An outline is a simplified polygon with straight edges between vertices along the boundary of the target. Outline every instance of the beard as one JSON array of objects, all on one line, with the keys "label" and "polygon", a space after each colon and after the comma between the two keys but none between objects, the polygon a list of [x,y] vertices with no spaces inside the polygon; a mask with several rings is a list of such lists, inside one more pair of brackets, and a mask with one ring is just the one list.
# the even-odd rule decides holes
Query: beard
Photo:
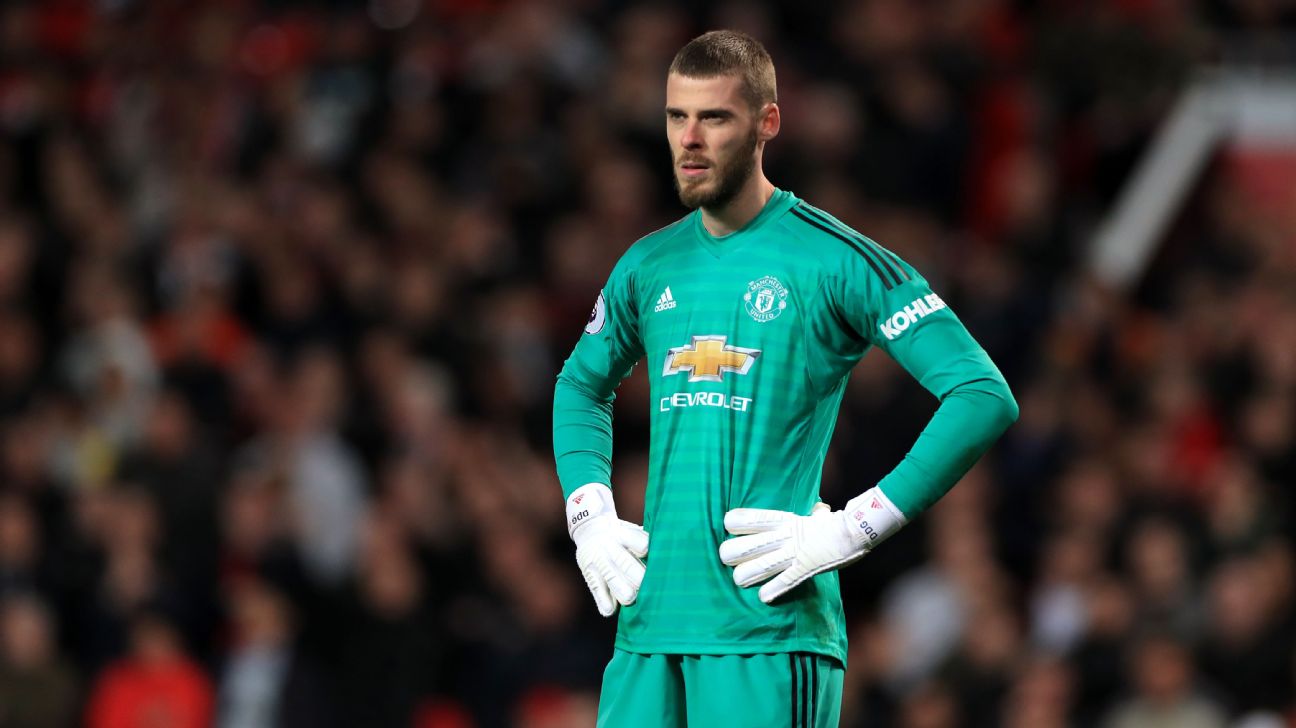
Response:
[{"label": "beard", "polygon": [[713,177],[708,188],[705,183],[682,183],[678,171],[673,175],[676,189],[681,203],[692,210],[701,207],[711,209],[721,208],[728,204],[742,188],[755,170],[755,151],[758,140],[757,129],[753,126],[748,136],[730,159],[724,162],[718,161],[712,168]]}]

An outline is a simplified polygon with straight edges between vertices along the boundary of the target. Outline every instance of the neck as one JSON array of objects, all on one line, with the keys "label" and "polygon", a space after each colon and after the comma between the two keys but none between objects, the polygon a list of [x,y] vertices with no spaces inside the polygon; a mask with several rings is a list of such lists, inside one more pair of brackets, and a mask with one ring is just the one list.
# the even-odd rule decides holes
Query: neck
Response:
[{"label": "neck", "polygon": [[758,168],[740,191],[723,207],[714,208],[702,207],[702,224],[712,236],[722,236],[727,235],[741,228],[760,213],[774,192],[774,186]]}]

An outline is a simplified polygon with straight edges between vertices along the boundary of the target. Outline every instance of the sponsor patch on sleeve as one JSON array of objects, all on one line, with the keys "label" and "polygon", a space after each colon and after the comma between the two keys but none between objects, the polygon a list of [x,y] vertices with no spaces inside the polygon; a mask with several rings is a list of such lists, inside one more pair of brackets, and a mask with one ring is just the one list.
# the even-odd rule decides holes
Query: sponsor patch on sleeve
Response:
[{"label": "sponsor patch on sleeve", "polygon": [[606,311],[604,295],[602,291],[600,291],[590,315],[586,326],[583,331],[587,334],[597,334],[602,330],[606,322]]},{"label": "sponsor patch on sleeve", "polygon": [[888,317],[879,324],[880,330],[887,340],[895,340],[911,327],[927,316],[946,308],[946,304],[934,293],[916,299],[906,306]]}]

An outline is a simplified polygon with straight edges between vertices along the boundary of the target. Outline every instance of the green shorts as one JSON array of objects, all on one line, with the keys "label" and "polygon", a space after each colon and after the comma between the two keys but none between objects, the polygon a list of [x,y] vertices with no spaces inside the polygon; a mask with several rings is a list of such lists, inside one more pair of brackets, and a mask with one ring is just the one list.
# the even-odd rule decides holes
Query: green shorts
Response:
[{"label": "green shorts", "polygon": [[598,709],[597,728],[670,728],[738,726],[745,728],[838,728],[844,675],[842,665],[834,658],[808,653],[725,655],[636,654],[617,649],[606,669]]}]

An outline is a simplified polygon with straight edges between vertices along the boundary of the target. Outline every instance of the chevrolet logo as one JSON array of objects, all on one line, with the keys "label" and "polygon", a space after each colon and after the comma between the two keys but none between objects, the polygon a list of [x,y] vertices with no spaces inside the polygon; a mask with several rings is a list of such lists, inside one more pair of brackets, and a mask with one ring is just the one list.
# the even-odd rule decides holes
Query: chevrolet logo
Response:
[{"label": "chevrolet logo", "polygon": [[687,371],[689,375],[688,382],[707,381],[722,381],[724,373],[731,372],[745,375],[760,354],[759,350],[726,345],[726,335],[709,335],[705,336],[693,336],[690,344],[669,349],[666,355],[663,376],[668,376]]}]

